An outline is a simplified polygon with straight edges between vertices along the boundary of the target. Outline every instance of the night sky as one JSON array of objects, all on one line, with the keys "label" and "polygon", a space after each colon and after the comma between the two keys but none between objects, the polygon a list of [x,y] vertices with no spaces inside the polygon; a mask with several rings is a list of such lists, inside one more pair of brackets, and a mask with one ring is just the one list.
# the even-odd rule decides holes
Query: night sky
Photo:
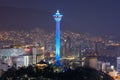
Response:
[{"label": "night sky", "polygon": [[61,30],[65,31],[68,30],[75,32],[84,33],[89,33],[93,35],[107,35],[105,34],[120,36],[120,0],[0,0],[0,31],[5,30],[30,30],[34,28],[34,27],[38,27],[49,30],[50,31],[54,31],[55,29],[55,22],[52,15],[56,12],[57,9],[59,9],[61,14],[63,14],[63,17],[61,21]]}]

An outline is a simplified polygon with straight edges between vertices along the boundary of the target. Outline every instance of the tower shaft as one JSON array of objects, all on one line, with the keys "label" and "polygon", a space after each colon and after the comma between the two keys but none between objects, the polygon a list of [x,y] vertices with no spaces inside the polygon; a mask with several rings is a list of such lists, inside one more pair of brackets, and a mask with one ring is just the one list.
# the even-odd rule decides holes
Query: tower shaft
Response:
[{"label": "tower shaft", "polygon": [[56,22],[56,62],[59,62],[60,58],[60,22]]}]

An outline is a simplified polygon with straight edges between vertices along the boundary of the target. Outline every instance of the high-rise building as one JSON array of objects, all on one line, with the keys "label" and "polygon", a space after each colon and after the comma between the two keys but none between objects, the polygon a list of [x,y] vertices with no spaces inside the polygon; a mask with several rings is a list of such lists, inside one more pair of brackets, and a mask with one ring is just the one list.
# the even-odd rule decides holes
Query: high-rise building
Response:
[{"label": "high-rise building", "polygon": [[119,74],[120,72],[120,57],[117,57],[117,70]]},{"label": "high-rise building", "polygon": [[71,49],[72,51],[71,46],[71,39],[68,35],[65,41],[64,46],[65,49],[64,54],[65,54],[64,57],[67,57],[72,55],[72,53]]},{"label": "high-rise building", "polygon": [[85,66],[87,66],[95,69],[99,68],[98,67],[97,63],[98,64],[97,56],[93,56],[95,55],[91,56],[87,56],[86,59]]}]

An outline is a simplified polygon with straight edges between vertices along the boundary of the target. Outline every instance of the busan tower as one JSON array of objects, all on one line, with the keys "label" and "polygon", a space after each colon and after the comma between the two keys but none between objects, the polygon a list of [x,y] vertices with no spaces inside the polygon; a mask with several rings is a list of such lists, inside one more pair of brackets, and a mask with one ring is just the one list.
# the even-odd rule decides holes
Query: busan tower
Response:
[{"label": "busan tower", "polygon": [[56,23],[56,64],[59,65],[60,63],[60,22],[63,15],[60,14],[58,9],[57,11],[53,16]]}]

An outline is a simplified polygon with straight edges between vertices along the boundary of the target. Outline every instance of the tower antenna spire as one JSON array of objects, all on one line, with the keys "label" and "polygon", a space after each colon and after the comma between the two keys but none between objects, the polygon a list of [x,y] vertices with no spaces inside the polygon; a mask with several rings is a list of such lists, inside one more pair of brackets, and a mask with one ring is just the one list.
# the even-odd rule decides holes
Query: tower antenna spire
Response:
[{"label": "tower antenna spire", "polygon": [[57,8],[57,13],[59,13],[59,10]]}]

